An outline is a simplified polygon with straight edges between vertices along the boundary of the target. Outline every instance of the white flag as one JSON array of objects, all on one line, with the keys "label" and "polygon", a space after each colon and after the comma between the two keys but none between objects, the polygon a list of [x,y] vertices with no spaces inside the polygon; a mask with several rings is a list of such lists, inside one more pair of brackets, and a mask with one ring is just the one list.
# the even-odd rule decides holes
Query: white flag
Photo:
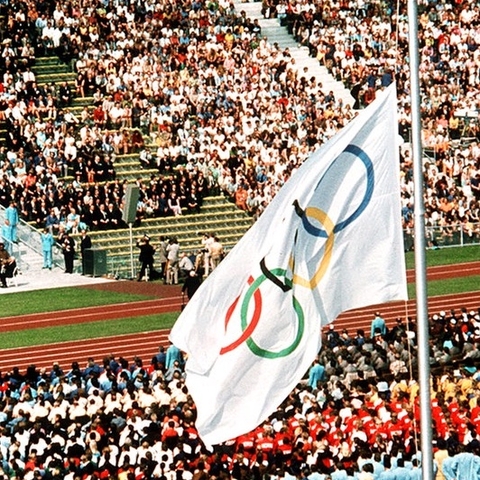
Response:
[{"label": "white flag", "polygon": [[259,219],[201,286],[180,316],[171,332],[170,340],[188,354],[186,383],[198,410],[197,428],[205,445],[214,445],[252,430],[268,417],[288,395],[306,372],[321,347],[321,327],[333,321],[342,311],[407,298],[400,201],[395,86],[392,85],[340,132],[310,157],[286,183]]}]

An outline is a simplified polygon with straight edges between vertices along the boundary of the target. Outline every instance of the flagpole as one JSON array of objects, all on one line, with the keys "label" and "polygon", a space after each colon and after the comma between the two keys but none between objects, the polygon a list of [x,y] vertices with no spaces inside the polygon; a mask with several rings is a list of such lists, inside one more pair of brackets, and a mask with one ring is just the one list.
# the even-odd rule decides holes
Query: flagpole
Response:
[{"label": "flagpole", "polygon": [[418,361],[420,400],[420,415],[422,466],[422,479],[427,480],[433,480],[432,424],[431,413],[430,388],[429,339],[428,311],[427,300],[425,222],[424,218],[425,210],[424,205],[421,127],[419,72],[418,22],[417,0],[408,0],[409,35],[410,79],[412,138],[412,148],[414,171],[414,238],[417,323]]}]

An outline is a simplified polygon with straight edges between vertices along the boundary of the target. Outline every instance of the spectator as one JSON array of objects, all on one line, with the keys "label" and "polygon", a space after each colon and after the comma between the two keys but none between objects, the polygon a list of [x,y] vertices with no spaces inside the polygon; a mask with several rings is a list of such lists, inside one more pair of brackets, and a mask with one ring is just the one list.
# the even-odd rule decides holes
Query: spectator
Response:
[{"label": "spectator", "polygon": [[308,384],[312,389],[317,389],[319,382],[325,381],[325,368],[320,364],[318,359],[316,359],[313,364],[309,371]]},{"label": "spectator", "polygon": [[19,216],[16,202],[13,199],[5,211],[5,224],[7,228],[5,239],[6,237],[9,241],[13,243],[17,243],[17,228],[19,220]]},{"label": "spectator", "polygon": [[0,240],[0,278],[1,288],[7,288],[8,286],[6,280],[7,278],[11,278],[14,274],[16,266],[16,262],[15,258],[8,253],[3,242]]},{"label": "spectator", "polygon": [[219,264],[223,259],[225,254],[223,246],[219,240],[215,235],[213,238],[213,242],[210,243],[208,248],[209,250],[209,254],[211,261],[211,265],[212,271],[217,268]]},{"label": "spectator", "polygon": [[183,280],[188,277],[190,272],[194,269],[194,265],[188,254],[186,252],[182,252],[180,255],[180,260],[179,258],[178,266],[180,274],[179,278]]},{"label": "spectator", "polygon": [[53,254],[52,252],[55,241],[54,237],[51,231],[47,228],[45,228],[41,236],[42,249],[43,257],[43,268],[51,270],[53,265]]},{"label": "spectator", "polygon": [[198,289],[201,283],[201,278],[193,268],[188,273],[184,280],[182,287],[182,296],[185,292],[189,301]]},{"label": "spectator", "polygon": [[86,269],[86,263],[85,265],[86,259],[86,250],[91,249],[92,247],[92,241],[90,236],[86,228],[85,228],[81,230],[80,248],[82,264],[82,274],[85,275]]},{"label": "spectator", "polygon": [[166,247],[167,257],[167,263],[166,267],[167,271],[170,269],[178,269],[179,257],[179,252],[180,246],[176,238],[174,237],[169,239],[168,244]]},{"label": "spectator", "polygon": [[168,198],[167,202],[168,204],[168,208],[171,215],[176,216],[182,215],[182,208],[180,202],[180,200],[175,192],[171,192],[169,197]]},{"label": "spectator", "polygon": [[375,312],[374,317],[371,324],[371,330],[370,334],[372,338],[378,333],[379,334],[384,337],[385,337],[387,333],[387,329],[385,320],[381,317],[380,312]]},{"label": "spectator", "polygon": [[72,238],[67,230],[62,232],[61,231],[57,241],[60,243],[62,250],[64,258],[65,266],[65,273],[72,274],[74,269],[75,247],[75,240]]}]

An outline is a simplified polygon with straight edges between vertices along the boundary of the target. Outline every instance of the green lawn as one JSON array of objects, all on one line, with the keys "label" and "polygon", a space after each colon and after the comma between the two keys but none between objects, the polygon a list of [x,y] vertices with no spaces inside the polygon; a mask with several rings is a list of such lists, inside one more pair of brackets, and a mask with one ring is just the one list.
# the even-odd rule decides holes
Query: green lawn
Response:
[{"label": "green lawn", "polygon": [[[480,276],[473,276],[469,277],[462,277],[445,280],[432,281],[428,283],[427,290],[428,296],[444,295],[458,293],[471,292],[480,290]],[[415,284],[408,284],[408,294],[410,299],[415,298]]]},{"label": "green lawn", "polygon": [[[480,245],[476,246],[444,248],[436,250],[428,250],[426,254],[426,260],[427,266],[446,265],[476,261],[480,261]],[[407,252],[406,257],[406,261],[407,269],[414,268],[415,263],[414,260],[414,252]]]},{"label": "green lawn", "polygon": [[[178,316],[178,312],[168,314],[129,318],[112,321],[94,322],[86,324],[76,324],[65,327],[42,328],[1,334],[2,348],[8,348],[32,345],[38,345],[73,340],[77,340],[122,334],[152,331],[171,327]],[[91,289],[61,288],[53,291],[49,290],[8,294],[2,297],[2,317],[58,310],[62,309],[113,304],[149,299],[150,297],[139,295],[128,295]],[[427,262],[428,266],[476,261],[480,260],[480,246],[476,247],[452,248],[427,252]],[[429,282],[428,289],[428,296],[475,291],[480,290],[480,276],[469,277]],[[414,264],[413,254],[409,252],[407,256],[407,268],[412,268]],[[409,288],[409,298],[415,298],[415,285],[411,284]]]},{"label": "green lawn", "polygon": [[39,290],[28,292],[14,293],[10,293],[2,295],[2,300],[1,317],[5,317],[35,313],[51,312],[68,309],[74,309],[84,307],[90,307],[131,302],[152,299],[153,297],[137,294],[129,294],[90,289],[70,287],[66,287],[53,290]]}]

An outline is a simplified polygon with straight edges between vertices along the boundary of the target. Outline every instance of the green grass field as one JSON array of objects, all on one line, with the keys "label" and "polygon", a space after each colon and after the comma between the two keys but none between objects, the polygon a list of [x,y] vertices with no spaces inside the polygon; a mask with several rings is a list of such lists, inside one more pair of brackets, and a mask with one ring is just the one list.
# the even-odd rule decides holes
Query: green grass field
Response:
[{"label": "green grass field", "polygon": [[151,315],[147,316],[126,318],[113,321],[100,321],[78,324],[69,325],[68,327],[50,327],[16,331],[3,333],[0,335],[2,348],[14,348],[34,345],[38,345],[76,340],[83,340],[97,338],[107,336],[113,336],[152,331],[169,328],[172,326],[179,314],[179,313],[169,313],[161,315]]},{"label": "green grass field", "polygon": [[[100,337],[157,330],[171,327],[178,316],[180,312],[168,314],[129,318],[112,321],[96,322],[59,327],[44,328],[5,333],[0,335],[3,348],[10,348]],[[8,301],[2,301],[2,317],[22,315],[30,313],[39,313],[64,309],[114,304],[150,299],[150,297],[139,295],[128,295],[105,291],[89,290],[89,294],[85,296],[85,290],[76,288],[63,288],[55,290],[53,295],[51,290],[8,294]],[[471,247],[431,250],[427,252],[427,266],[446,265],[480,260],[480,245]],[[428,286],[428,295],[431,296],[480,290],[480,276],[469,277],[430,282]],[[406,258],[407,268],[414,268],[414,254],[409,252]],[[415,298],[415,285],[411,284],[409,288],[409,298]]]},{"label": "green grass field", "polygon": [[2,297],[8,300],[2,303],[1,316],[4,317],[36,313],[51,312],[62,310],[125,303],[146,300],[153,298],[144,295],[136,294],[129,294],[90,289],[88,290],[71,287],[63,288],[17,293],[9,293],[7,297]]},{"label": "green grass field", "polygon": [[[470,246],[466,247],[445,248],[437,250],[427,250],[426,260],[427,266],[448,265],[467,262],[480,261],[480,246]],[[407,269],[413,269],[415,264],[413,252],[407,252],[406,257],[406,265]]]}]

